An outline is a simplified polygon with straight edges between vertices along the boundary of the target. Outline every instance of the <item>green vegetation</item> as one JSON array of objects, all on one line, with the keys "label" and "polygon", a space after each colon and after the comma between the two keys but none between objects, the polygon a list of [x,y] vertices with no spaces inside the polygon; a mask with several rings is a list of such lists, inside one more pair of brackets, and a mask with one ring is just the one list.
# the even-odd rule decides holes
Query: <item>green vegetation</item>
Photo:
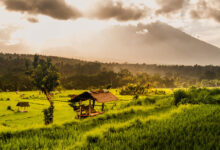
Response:
[{"label": "green vegetation", "polygon": [[[144,95],[148,94],[149,86],[150,85],[128,85],[124,87],[123,87],[120,92],[121,95]],[[138,98],[137,96],[136,100]]]},{"label": "green vegetation", "polygon": [[[15,131],[19,131],[34,128],[44,127],[44,115],[43,110],[48,108],[50,105],[47,100],[46,96],[42,93],[38,91],[35,91],[31,92],[6,92],[0,93],[0,132]],[[62,124],[66,122],[69,122],[74,121],[75,116],[75,112],[73,112],[72,108],[68,106],[67,100],[71,99],[67,95],[74,94],[78,94],[82,92],[83,91],[62,91],[61,93],[59,92],[53,92],[54,94],[53,99],[55,108],[54,111],[54,124]],[[17,112],[18,110],[17,106],[16,106],[18,102],[29,102],[30,106],[31,107],[27,108],[28,112],[26,113],[21,113]],[[8,110],[8,106],[10,106],[12,110]],[[10,100],[6,99],[10,98]]]},{"label": "green vegetation", "polygon": [[[50,60],[51,57],[41,56],[24,55],[0,54],[0,149],[4,150],[13,149],[107,149],[197,149],[220,149],[220,88],[206,88],[202,87],[219,87],[220,69],[216,66],[166,66],[138,64],[107,64],[95,62],[86,62],[77,60],[54,57]],[[102,89],[105,88],[109,90],[120,99],[105,104],[105,113],[101,115],[84,119],[76,119],[76,113],[68,101],[72,97],[85,91],[86,90],[64,90],[67,89]],[[16,104],[19,102],[27,102],[31,105],[28,111],[18,111]],[[102,104],[95,103],[97,112],[101,110]],[[195,87],[182,89],[172,89],[176,87],[188,87],[195,84]],[[59,86],[59,75],[59,71],[61,75],[61,86]],[[82,102],[84,106],[88,106],[88,101]],[[22,90],[27,92],[20,92]]]},{"label": "green vegetation", "polygon": [[[81,93],[84,91],[70,91],[54,92],[53,98],[55,107],[54,112],[54,121],[53,125],[45,126],[43,122],[42,110],[50,105],[45,100],[46,97],[38,92],[24,92],[20,93],[12,92],[5,92],[0,95],[0,132],[0,149],[89,149],[176,149],[220,149],[220,131],[219,127],[220,119],[220,105],[216,104],[178,104],[178,108],[174,104],[175,99],[172,90],[164,89],[150,89],[153,90],[147,96],[139,95],[135,100],[133,95],[119,95],[119,90],[111,90],[119,99],[119,101],[107,103],[105,110],[105,114],[90,118],[79,120],[75,118],[75,113],[67,101],[70,99],[68,95]],[[17,113],[15,105],[19,101],[28,101],[31,106],[28,113]],[[212,94],[216,100],[220,97],[219,89],[205,89]],[[206,90],[204,89],[193,89],[197,92]],[[163,90],[166,94],[156,94]],[[7,110],[8,106],[13,110]],[[20,94],[24,94],[23,98]],[[189,91],[194,90],[189,88]]]},{"label": "green vegetation", "polygon": [[46,125],[47,125],[53,122],[54,103],[51,97],[51,91],[53,91],[58,85],[59,87],[60,82],[59,80],[60,76],[55,66],[51,63],[51,59],[48,58],[47,61],[42,60],[44,59],[39,59],[39,55],[35,55],[33,63],[33,68],[30,72],[33,82],[34,85],[45,94],[50,104],[50,106],[48,109],[44,109],[44,120]]},{"label": "green vegetation", "polygon": [[88,144],[84,148],[97,149],[157,149],[207,149],[219,149],[220,145],[219,141],[220,137],[219,138],[220,133],[219,128],[220,118],[219,106],[203,106],[189,106],[183,106],[175,110],[171,110],[169,113],[165,112],[157,117],[150,119],[139,119],[135,120],[126,126],[120,127],[114,127],[110,128],[101,136],[93,136],[94,141],[87,139]]},{"label": "green vegetation", "polygon": [[174,103],[175,105],[180,104],[201,104],[199,103],[208,104],[220,104],[220,96],[219,98],[220,93],[220,89],[216,88],[211,89],[203,88],[197,88],[193,87],[187,90],[183,90],[181,89],[174,92]]},{"label": "green vegetation", "polygon": [[[220,67],[216,66],[201,66],[197,65],[193,66],[180,66],[172,65],[174,66],[160,65],[134,64],[103,63],[80,61],[80,60],[55,57],[40,56],[39,59],[47,60],[48,58],[52,59],[52,64],[56,66],[61,75],[60,81],[63,89],[82,89],[105,88],[109,87],[109,84],[113,88],[120,88],[128,84],[135,84],[140,85],[145,84],[149,84],[151,88],[164,88],[189,87],[193,85],[199,87],[220,87]],[[5,54],[0,53],[0,91],[24,91],[37,90],[37,88],[33,85],[30,77],[26,75],[32,67],[34,59],[34,55]]]}]

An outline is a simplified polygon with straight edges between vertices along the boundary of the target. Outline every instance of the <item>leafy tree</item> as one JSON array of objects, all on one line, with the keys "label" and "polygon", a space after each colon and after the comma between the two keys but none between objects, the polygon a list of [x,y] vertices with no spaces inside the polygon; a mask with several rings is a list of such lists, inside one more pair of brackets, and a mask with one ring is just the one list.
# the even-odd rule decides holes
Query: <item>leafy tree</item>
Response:
[{"label": "leafy tree", "polygon": [[51,93],[50,92],[56,88],[60,83],[59,81],[60,75],[58,72],[58,71],[55,66],[51,63],[51,59],[47,59],[47,61],[40,59],[38,62],[38,57],[34,57],[36,58],[33,63],[34,67],[32,74],[33,84],[45,94],[50,104],[50,106],[48,109],[44,110],[45,122],[45,124],[49,124],[53,122],[53,112],[54,108],[53,101],[51,97]]}]

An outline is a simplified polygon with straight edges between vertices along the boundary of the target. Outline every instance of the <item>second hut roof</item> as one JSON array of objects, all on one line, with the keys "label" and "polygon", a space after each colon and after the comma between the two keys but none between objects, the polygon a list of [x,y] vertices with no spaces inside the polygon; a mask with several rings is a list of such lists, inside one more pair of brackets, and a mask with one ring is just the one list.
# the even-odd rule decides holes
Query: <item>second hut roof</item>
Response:
[{"label": "second hut roof", "polygon": [[23,107],[29,107],[29,105],[30,107],[29,102],[18,102],[16,106]]}]

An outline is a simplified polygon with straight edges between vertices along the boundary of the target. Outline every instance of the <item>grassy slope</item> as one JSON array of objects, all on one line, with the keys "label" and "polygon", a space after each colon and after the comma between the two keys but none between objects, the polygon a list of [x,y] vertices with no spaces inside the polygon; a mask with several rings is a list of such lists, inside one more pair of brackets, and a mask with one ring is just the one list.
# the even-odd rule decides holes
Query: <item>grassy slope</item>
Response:
[{"label": "grassy slope", "polygon": [[[104,114],[93,118],[89,118],[81,121],[74,119],[68,121],[72,121],[71,123],[67,123],[60,125],[62,121],[66,122],[71,115],[73,119],[73,111],[69,112],[63,111],[69,107],[60,105],[64,102],[60,102],[62,98],[60,97],[59,101],[56,101],[58,109],[55,112],[55,125],[49,127],[24,130],[25,128],[18,129],[16,132],[6,132],[0,133],[0,149],[81,149],[133,149],[151,149],[155,148],[160,149],[169,149],[173,148],[180,149],[190,149],[194,148],[201,149],[218,149],[220,146],[218,141],[220,141],[219,137],[220,109],[220,105],[182,105],[177,108],[177,107],[170,105],[172,100],[170,96],[152,96],[150,97],[156,99],[156,103],[150,106],[143,97],[135,101],[131,101],[132,96],[119,96],[120,101],[116,103],[111,103],[107,105],[108,112]],[[40,118],[35,118],[35,124],[43,127],[42,122],[38,122]],[[66,91],[63,97],[68,95]],[[22,120],[25,121],[29,119],[27,118]],[[16,123],[21,123],[21,120]],[[22,122],[25,124],[29,122]],[[16,129],[19,126],[15,126]]]},{"label": "grassy slope", "polygon": [[[188,106],[193,109],[183,109],[181,113],[177,113],[168,118],[162,119],[153,119],[146,121],[141,121],[137,120],[134,123],[127,127],[109,129],[108,131],[103,134],[104,138],[94,137],[87,141],[89,144],[85,146],[85,148],[98,149],[136,149],[201,149],[205,150],[210,149],[220,149],[220,126],[219,128],[220,120],[220,107],[211,105],[203,105],[201,106]],[[121,144],[125,142],[127,144]]]}]

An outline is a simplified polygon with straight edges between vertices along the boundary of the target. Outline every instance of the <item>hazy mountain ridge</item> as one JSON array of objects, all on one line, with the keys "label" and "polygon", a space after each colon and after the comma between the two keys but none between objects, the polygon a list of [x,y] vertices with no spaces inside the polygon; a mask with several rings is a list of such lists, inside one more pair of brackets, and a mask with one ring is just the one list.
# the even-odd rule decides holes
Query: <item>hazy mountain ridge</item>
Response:
[{"label": "hazy mountain ridge", "polygon": [[[164,41],[165,45],[171,49],[168,49],[168,55],[172,55],[174,56],[169,59],[177,60],[179,65],[180,64],[200,64],[205,65],[212,64],[219,65],[220,63],[219,59],[220,57],[220,49],[214,46],[203,41],[197,39],[179,30],[165,24],[161,23],[156,23],[149,26],[148,25],[148,29],[150,36],[156,40],[157,42]],[[158,45],[154,46],[159,49],[161,48],[156,46]]]},{"label": "hazy mountain ridge", "polygon": [[172,27],[164,23],[156,22],[157,23],[147,24],[149,25],[139,24],[136,26],[131,25],[127,26],[115,26],[102,32],[99,36],[98,40],[99,40],[101,44],[95,48],[99,49],[98,57],[101,57],[100,53],[106,53],[106,56],[113,58],[120,59],[125,61],[134,63],[137,62],[141,63],[160,64],[169,64],[176,65],[174,64],[183,65],[193,65],[197,64],[202,65],[207,65],[211,64],[216,65],[220,65],[220,60],[219,62],[220,54],[220,49],[214,46],[203,41],[197,39],[185,33],[178,29]]}]

